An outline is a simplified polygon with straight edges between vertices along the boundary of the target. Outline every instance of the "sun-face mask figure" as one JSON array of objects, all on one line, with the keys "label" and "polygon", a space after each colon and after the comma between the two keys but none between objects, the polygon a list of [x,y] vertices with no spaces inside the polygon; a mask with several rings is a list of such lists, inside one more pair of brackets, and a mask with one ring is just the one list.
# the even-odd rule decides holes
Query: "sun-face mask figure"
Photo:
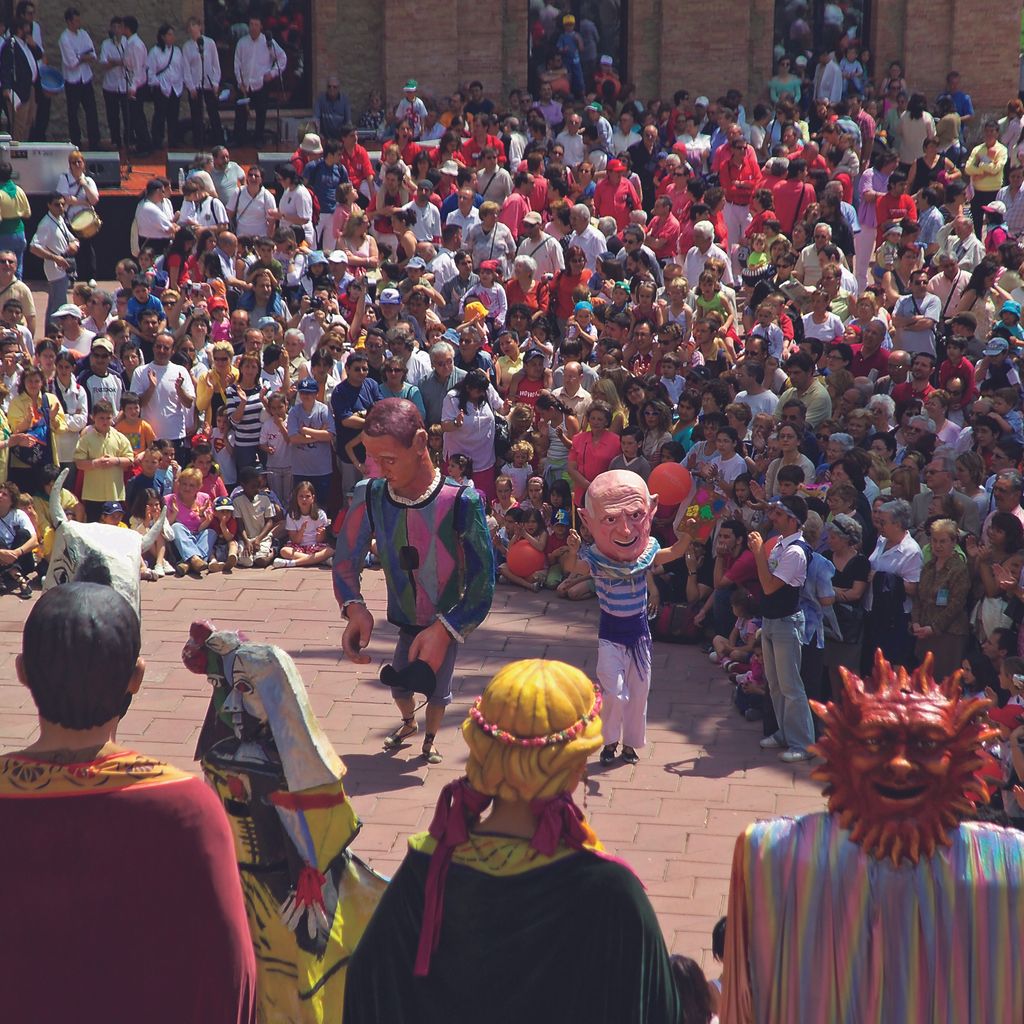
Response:
[{"label": "sun-face mask figure", "polygon": [[[811,705],[826,727],[814,751],[826,761],[813,775],[827,784],[828,812],[752,824],[736,843],[730,892],[722,1023],[729,1024],[800,1024],[899,1020],[903,1024],[961,1021],[1024,1021],[1024,976],[1014,968],[1024,953],[1024,833],[962,819],[988,797],[982,773],[981,744],[996,734],[985,718],[990,700],[961,700],[959,672],[939,683],[931,675],[931,658],[912,674],[889,665],[878,651],[872,676],[864,680],[843,668],[843,702]],[[983,964],[973,959],[983,951],[989,960]]]},{"label": "sun-face mask figure", "polygon": [[223,802],[234,836],[247,913],[257,960],[259,1019],[284,1024],[316,1024],[341,1017],[347,962],[383,892],[386,883],[348,850],[361,825],[341,784],[345,768],[312,713],[304,685],[290,656],[280,648],[251,642],[236,632],[218,631],[208,622],[195,622],[183,652],[185,666],[209,679],[215,691],[197,749],[205,776]]}]

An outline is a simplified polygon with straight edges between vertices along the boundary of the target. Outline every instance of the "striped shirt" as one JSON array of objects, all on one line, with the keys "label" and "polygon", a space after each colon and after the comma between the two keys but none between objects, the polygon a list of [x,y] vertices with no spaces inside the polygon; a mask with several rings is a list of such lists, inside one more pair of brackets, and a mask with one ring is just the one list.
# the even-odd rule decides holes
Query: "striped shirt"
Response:
[{"label": "striped shirt", "polygon": [[[246,391],[248,397],[241,421],[231,421],[235,447],[255,447],[259,445],[262,425],[263,404],[260,398],[260,388],[257,387]],[[226,413],[230,419],[240,404],[240,387],[233,385],[227,389]]]},{"label": "striped shirt", "polygon": [[639,616],[646,618],[647,594],[647,572],[660,548],[658,541],[651,537],[646,548],[636,562],[623,562],[610,559],[593,546],[581,547],[578,557],[588,565],[594,580],[596,593],[602,613],[623,618]]}]

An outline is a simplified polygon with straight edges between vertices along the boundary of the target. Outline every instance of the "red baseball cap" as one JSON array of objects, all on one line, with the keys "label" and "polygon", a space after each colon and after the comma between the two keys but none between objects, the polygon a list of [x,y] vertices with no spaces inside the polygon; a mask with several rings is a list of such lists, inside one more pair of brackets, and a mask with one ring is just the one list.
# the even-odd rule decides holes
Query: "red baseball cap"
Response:
[{"label": "red baseball cap", "polygon": [[492,271],[498,273],[500,269],[499,261],[490,259],[481,262],[479,269]]},{"label": "red baseball cap", "polygon": [[219,308],[228,309],[228,304],[225,298],[218,296],[213,296],[208,300],[207,305],[208,309],[214,309]]},{"label": "red baseball cap", "polygon": [[607,170],[621,173],[626,171],[626,166],[623,161],[616,159],[612,159],[607,162]]}]

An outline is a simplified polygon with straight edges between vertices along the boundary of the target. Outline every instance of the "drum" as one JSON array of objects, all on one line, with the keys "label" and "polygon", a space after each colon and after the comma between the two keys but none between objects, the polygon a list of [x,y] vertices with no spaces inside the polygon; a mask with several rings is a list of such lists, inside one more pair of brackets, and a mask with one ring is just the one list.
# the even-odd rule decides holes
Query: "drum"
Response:
[{"label": "drum", "polygon": [[102,222],[93,208],[83,208],[70,219],[69,225],[72,231],[78,238],[83,240],[91,238],[97,234],[102,226]]},{"label": "drum", "polygon": [[39,81],[44,94],[52,98],[61,95],[64,91],[64,80],[61,73],[57,69],[45,64],[39,64]]}]

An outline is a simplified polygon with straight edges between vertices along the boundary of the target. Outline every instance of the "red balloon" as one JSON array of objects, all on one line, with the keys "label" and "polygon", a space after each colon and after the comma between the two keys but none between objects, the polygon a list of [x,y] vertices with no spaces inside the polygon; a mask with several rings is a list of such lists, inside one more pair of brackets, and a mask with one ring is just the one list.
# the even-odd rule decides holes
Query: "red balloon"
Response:
[{"label": "red balloon", "polygon": [[525,578],[546,567],[547,562],[544,553],[536,549],[529,541],[519,540],[512,544],[508,549],[506,561],[509,571],[517,576]]},{"label": "red balloon", "polygon": [[648,479],[648,486],[651,493],[657,494],[660,504],[669,506],[678,505],[686,499],[692,490],[692,478],[690,472],[683,466],[677,463],[661,463],[652,470]]}]

